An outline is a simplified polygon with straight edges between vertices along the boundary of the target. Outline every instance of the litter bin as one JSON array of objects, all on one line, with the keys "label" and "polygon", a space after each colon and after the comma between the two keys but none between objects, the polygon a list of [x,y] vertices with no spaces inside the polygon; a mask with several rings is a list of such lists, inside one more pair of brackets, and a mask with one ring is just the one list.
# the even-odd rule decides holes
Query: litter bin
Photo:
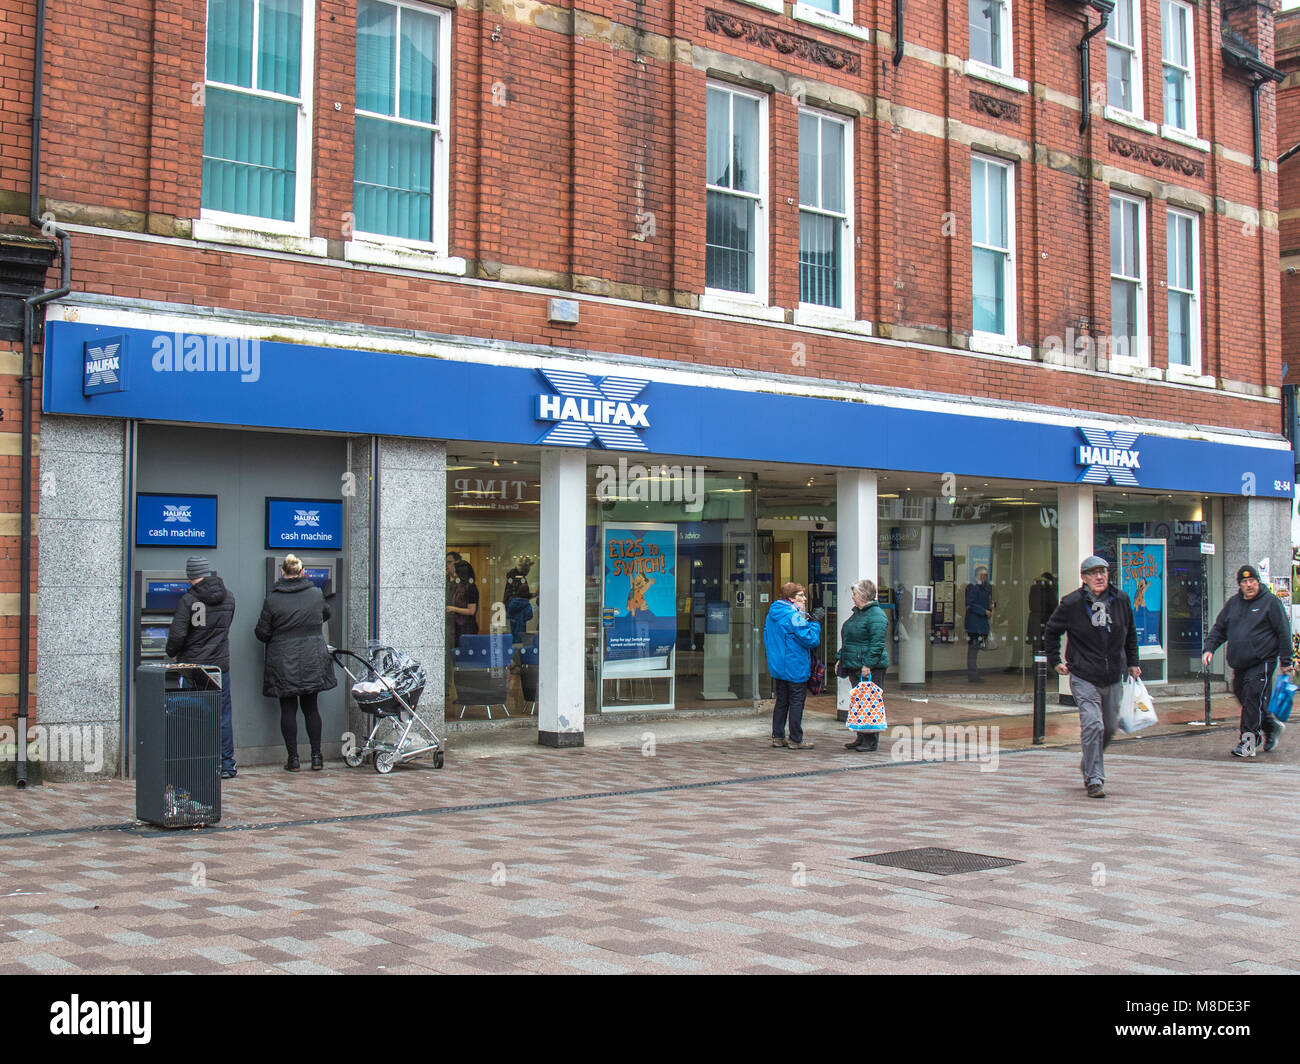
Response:
[{"label": "litter bin", "polygon": [[217,823],[221,818],[220,741],[221,697],[221,671],[213,666],[152,663],[138,667],[136,677],[136,818],[166,828],[196,827]]}]

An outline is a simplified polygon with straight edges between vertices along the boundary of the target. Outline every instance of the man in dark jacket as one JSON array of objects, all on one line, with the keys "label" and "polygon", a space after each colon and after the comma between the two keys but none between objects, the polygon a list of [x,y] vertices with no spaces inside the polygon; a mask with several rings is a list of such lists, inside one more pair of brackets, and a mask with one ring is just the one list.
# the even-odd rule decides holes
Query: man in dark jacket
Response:
[{"label": "man in dark jacket", "polygon": [[[1088,797],[1105,798],[1103,752],[1116,730],[1125,672],[1137,679],[1140,674],[1137,639],[1129,596],[1109,582],[1109,566],[1105,559],[1092,555],[1081,563],[1082,587],[1062,598],[1046,624],[1044,632],[1048,662],[1058,674],[1070,676],[1070,689],[1079,710],[1083,756],[1081,766]],[[1061,664],[1060,641],[1062,634],[1068,635],[1066,663]]]},{"label": "man in dark jacket", "polygon": [[990,618],[993,611],[992,590],[988,583],[989,577],[988,568],[981,566],[975,570],[975,583],[966,585],[964,627],[968,638],[967,677],[969,683],[984,683],[978,672],[977,658],[979,650],[986,645],[990,631]]},{"label": "man in dark jacket", "polygon": [[222,779],[230,779],[237,775],[234,753],[230,674],[229,632],[235,611],[235,598],[218,575],[211,572],[207,559],[197,556],[187,558],[187,575],[191,588],[181,596],[169,632],[166,648],[167,656],[181,663],[219,666],[221,670],[221,737]]},{"label": "man in dark jacket", "polygon": [[1233,691],[1241,706],[1240,739],[1232,754],[1239,757],[1253,757],[1260,745],[1266,753],[1275,749],[1285,725],[1267,712],[1275,663],[1280,660],[1283,673],[1292,674],[1292,644],[1290,627],[1282,603],[1260,583],[1258,570],[1252,565],[1242,565],[1237,574],[1239,593],[1226,601],[1209,634],[1202,661],[1208,667],[1217,648],[1227,641],[1227,663],[1233,670]]}]

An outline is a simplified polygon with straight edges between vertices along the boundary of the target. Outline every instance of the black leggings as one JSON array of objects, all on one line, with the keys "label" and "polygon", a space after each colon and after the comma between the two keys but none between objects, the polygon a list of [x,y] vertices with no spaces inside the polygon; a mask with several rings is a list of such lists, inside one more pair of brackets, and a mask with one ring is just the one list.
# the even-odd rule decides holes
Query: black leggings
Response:
[{"label": "black leggings", "polygon": [[300,702],[305,720],[313,757],[321,754],[322,723],[317,704],[318,692],[306,693],[308,694],[282,696],[279,700],[281,711],[281,730],[288,752],[292,755],[297,754],[297,710]]}]

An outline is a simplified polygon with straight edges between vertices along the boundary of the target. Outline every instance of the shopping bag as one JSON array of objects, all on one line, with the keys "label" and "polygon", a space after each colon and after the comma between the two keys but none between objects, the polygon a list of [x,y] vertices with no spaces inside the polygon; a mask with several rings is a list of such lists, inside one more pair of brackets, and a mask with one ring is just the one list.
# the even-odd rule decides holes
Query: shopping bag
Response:
[{"label": "shopping bag", "polygon": [[1268,715],[1285,724],[1290,718],[1294,694],[1297,688],[1291,677],[1285,674],[1279,674],[1276,679],[1267,709]]},{"label": "shopping bag", "polygon": [[854,687],[850,697],[850,706],[846,725],[848,729],[857,732],[884,731],[887,725],[882,689],[870,681],[870,671],[867,670],[864,678]]},{"label": "shopping bag", "polygon": [[1118,717],[1118,727],[1126,733],[1132,733],[1159,722],[1150,694],[1140,679],[1129,677],[1124,681],[1124,690]]}]

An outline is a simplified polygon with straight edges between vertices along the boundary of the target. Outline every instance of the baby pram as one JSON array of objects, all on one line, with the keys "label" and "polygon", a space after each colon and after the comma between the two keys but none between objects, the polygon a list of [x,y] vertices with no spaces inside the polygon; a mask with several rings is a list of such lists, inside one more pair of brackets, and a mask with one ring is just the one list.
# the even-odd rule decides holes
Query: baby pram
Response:
[{"label": "baby pram", "polygon": [[[380,643],[372,642],[368,645],[368,659],[347,650],[331,647],[330,652],[336,664],[341,667],[353,682],[351,693],[359,709],[373,717],[373,725],[363,745],[351,752],[344,752],[345,764],[356,768],[372,755],[375,770],[382,775],[390,772],[394,765],[432,751],[434,768],[441,769],[444,763],[444,747],[427,722],[420,716],[416,708],[425,686],[426,675],[422,666],[412,658]],[[350,669],[345,659],[351,659],[362,667],[357,675]],[[382,729],[383,739],[377,738]]]}]

